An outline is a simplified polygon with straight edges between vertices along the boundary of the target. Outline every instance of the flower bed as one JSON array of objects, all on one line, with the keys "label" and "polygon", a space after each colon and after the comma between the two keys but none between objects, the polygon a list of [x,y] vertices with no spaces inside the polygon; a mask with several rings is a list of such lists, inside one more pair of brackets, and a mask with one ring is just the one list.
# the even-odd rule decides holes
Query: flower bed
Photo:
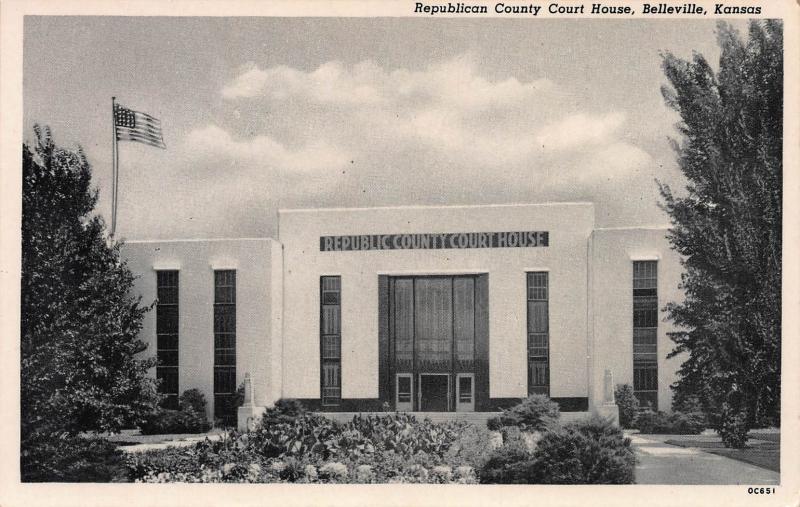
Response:
[{"label": "flower bed", "polygon": [[418,421],[412,416],[404,414],[382,417],[356,417],[346,424],[340,424],[320,416],[302,414],[293,421],[264,424],[255,431],[247,434],[232,433],[219,441],[204,441],[191,448],[171,448],[140,453],[127,457],[131,480],[146,482],[287,482],[312,483],[476,483],[477,479],[473,468],[454,459],[455,467],[447,458],[447,452],[467,425],[462,422],[435,424],[428,420]]},{"label": "flower bed", "polygon": [[505,426],[498,432],[459,421],[438,424],[401,413],[388,416],[357,416],[345,424],[304,412],[294,404],[284,403],[267,412],[257,430],[244,434],[233,432],[218,441],[205,440],[190,448],[171,448],[128,455],[127,462],[130,479],[143,482],[232,482],[473,484],[479,482],[491,483],[627,483],[633,480],[633,451],[619,429],[604,420],[594,419],[561,427],[553,419],[540,431],[531,432],[525,425]]}]

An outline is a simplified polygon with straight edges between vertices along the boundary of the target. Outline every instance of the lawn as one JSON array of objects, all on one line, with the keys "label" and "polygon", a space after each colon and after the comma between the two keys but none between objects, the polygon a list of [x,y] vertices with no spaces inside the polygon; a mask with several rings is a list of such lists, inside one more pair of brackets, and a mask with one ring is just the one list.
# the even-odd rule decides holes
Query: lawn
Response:
[{"label": "lawn", "polygon": [[780,473],[780,433],[759,433],[750,435],[750,439],[746,447],[742,449],[726,449],[718,437],[705,437],[701,439],[674,439],[666,440],[665,443],[682,447],[692,447],[702,449],[703,451],[740,461]]}]

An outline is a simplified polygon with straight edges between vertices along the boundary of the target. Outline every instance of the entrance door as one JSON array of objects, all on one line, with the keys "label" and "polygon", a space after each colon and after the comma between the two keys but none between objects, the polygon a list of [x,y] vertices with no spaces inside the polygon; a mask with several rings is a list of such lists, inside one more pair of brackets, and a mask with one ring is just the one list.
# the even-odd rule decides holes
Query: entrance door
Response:
[{"label": "entrance door", "polygon": [[420,399],[419,403],[421,412],[430,412],[449,411],[449,375],[445,374],[420,374]]},{"label": "entrance door", "polygon": [[463,412],[470,412],[474,411],[474,373],[460,373],[456,375],[456,411]]},{"label": "entrance door", "polygon": [[[391,279],[389,289],[390,375],[395,408],[400,410],[439,411],[474,411],[475,344],[476,328],[476,277],[470,275],[450,276],[395,277]],[[456,400],[457,375],[467,375],[472,379],[469,387],[464,383],[462,397],[466,402]]]}]

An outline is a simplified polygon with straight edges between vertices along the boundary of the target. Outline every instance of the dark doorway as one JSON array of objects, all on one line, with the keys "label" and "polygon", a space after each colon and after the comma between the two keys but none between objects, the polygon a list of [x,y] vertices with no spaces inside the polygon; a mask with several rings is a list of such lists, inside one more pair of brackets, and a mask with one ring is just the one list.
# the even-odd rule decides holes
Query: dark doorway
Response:
[{"label": "dark doorway", "polygon": [[443,374],[420,374],[420,410],[434,412],[449,410],[449,375]]},{"label": "dark doorway", "polygon": [[[471,411],[485,407],[488,394],[488,275],[425,275],[421,276],[379,276],[379,303],[380,339],[379,388],[380,398],[399,410],[421,410]],[[465,375],[474,378],[470,404],[460,403],[457,399],[456,379]],[[422,375],[440,375],[444,378],[426,379],[426,385],[422,385]]]}]

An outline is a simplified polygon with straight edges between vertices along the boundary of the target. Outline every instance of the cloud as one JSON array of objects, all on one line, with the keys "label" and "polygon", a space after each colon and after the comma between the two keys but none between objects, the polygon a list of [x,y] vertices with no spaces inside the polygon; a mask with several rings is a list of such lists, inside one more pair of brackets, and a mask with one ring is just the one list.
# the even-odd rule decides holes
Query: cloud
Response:
[{"label": "cloud", "polygon": [[233,99],[241,97],[252,97],[257,95],[264,86],[269,77],[268,73],[256,67],[251,63],[245,66],[247,69],[235,79],[224,87],[221,93],[224,98],[229,99]]},{"label": "cloud", "polygon": [[616,112],[598,116],[589,116],[585,114],[576,114],[568,116],[542,129],[536,138],[536,143],[540,145],[545,149],[558,150],[574,149],[606,144],[613,140],[613,136],[625,120],[625,114]]},{"label": "cloud", "polygon": [[326,62],[308,73],[282,65],[266,69],[262,69],[251,63],[246,65],[242,73],[227,84],[221,91],[223,98],[231,100],[261,96],[274,101],[300,100],[310,104],[398,104],[408,101],[420,104],[439,104],[464,109],[476,109],[509,106],[531,99],[545,91],[553,89],[553,84],[546,78],[523,83],[512,76],[495,83],[478,74],[473,56],[463,55],[452,60],[434,64],[423,71],[412,71],[405,69],[387,70],[368,60],[357,64],[348,69],[339,61]]},{"label": "cloud", "polygon": [[628,120],[624,110],[577,110],[565,86],[542,77],[488,74],[473,55],[467,54],[418,69],[384,67],[368,60],[351,65],[332,60],[307,71],[283,65],[264,68],[248,63],[220,89],[222,108],[214,122],[193,129],[184,139],[182,156],[185,178],[216,174],[224,167],[225,178],[208,177],[199,191],[228,196],[225,207],[213,208],[216,220],[242,221],[253,208],[269,214],[276,207],[364,206],[410,204],[455,204],[607,199],[621,188],[652,183],[654,162],[647,152],[627,140]]},{"label": "cloud", "polygon": [[229,160],[245,167],[256,167],[273,168],[285,172],[306,173],[318,171],[334,170],[345,165],[348,157],[339,149],[323,140],[317,141],[293,150],[288,149],[280,143],[266,135],[257,136],[244,140],[234,140],[230,133],[215,125],[209,125],[203,128],[191,131],[186,139],[185,149],[197,158],[204,160]]},{"label": "cloud", "polygon": [[369,62],[365,62],[348,71],[340,62],[334,61],[323,64],[315,70],[307,73],[285,66],[279,66],[263,70],[252,64],[246,65],[247,69],[224,87],[221,93],[224,99],[235,99],[265,96],[275,100],[284,100],[295,98],[314,103],[342,103],[351,104],[375,102],[381,99],[374,87],[377,67]]}]

